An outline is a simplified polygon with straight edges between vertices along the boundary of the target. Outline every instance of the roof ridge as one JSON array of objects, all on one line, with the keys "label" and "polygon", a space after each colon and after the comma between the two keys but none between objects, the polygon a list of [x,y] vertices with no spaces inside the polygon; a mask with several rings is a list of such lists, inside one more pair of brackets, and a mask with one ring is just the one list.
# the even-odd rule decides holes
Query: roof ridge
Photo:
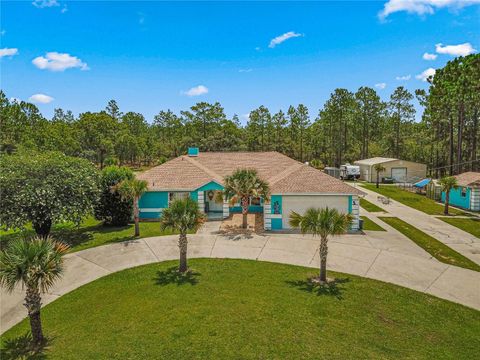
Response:
[{"label": "roof ridge", "polygon": [[270,179],[268,179],[270,186],[274,185],[274,184],[283,179],[295,171],[301,168],[305,164],[298,162],[296,162],[287,168]]},{"label": "roof ridge", "polygon": [[182,158],[183,159],[184,158],[192,164],[198,168],[203,171],[208,175],[212,177],[212,179],[216,181],[221,183],[223,182],[223,178],[220,175],[209,169],[192,158],[193,157],[183,155]]}]

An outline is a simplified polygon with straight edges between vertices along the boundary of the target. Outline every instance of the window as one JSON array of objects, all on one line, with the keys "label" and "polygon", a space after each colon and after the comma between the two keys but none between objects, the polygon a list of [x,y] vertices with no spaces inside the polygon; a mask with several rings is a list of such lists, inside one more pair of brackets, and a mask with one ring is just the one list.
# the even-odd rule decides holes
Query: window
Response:
[{"label": "window", "polygon": [[170,192],[169,195],[169,205],[172,201],[180,199],[184,199],[189,198],[190,194],[189,192]]},{"label": "window", "polygon": [[466,192],[467,192],[465,187],[462,187],[461,190],[461,195],[462,197],[466,197]]}]

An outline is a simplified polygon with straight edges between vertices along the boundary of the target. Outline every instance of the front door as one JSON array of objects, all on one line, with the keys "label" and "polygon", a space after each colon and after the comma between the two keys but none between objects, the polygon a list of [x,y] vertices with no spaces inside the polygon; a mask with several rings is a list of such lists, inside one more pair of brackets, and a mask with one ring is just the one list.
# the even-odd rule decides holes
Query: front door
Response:
[{"label": "front door", "polygon": [[221,191],[209,190],[209,191],[205,191],[205,212],[209,213],[222,213],[223,211],[223,200],[221,203],[218,198],[218,193]]}]

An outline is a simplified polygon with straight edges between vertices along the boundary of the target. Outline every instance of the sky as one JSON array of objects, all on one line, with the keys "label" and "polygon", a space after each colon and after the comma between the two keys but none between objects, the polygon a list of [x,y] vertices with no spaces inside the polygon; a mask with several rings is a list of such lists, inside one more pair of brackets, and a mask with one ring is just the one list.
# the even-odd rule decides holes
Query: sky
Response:
[{"label": "sky", "polygon": [[199,101],[220,102],[229,117],[236,113],[244,123],[250,111],[263,104],[273,112],[303,103],[308,106],[312,120],[335,88],[346,88],[354,92],[361,86],[372,86],[385,101],[397,86],[403,85],[411,91],[429,86],[423,79],[456,56],[479,52],[480,48],[480,0],[417,0],[282,2],[234,2],[86,1],[30,0],[26,1],[2,1],[0,7],[0,84],[7,97],[34,102],[45,116],[50,118],[55,108],[71,110],[77,115],[82,112],[102,110],[110,99],[115,99],[123,112],[133,111],[142,113],[149,123],[160,110],[170,109],[175,112],[186,110]]}]

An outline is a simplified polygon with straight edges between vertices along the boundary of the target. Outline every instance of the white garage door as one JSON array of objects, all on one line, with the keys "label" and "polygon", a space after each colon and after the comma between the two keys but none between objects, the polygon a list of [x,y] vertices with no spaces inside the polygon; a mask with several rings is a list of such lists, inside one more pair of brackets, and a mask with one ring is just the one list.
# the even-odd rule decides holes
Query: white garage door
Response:
[{"label": "white garage door", "polygon": [[290,228],[289,223],[289,216],[292,211],[302,214],[309,208],[313,207],[316,208],[326,208],[324,207],[334,208],[343,213],[348,213],[348,196],[344,195],[342,196],[330,195],[332,196],[320,195],[284,195],[282,198],[282,227],[286,229]]},{"label": "white garage door", "polygon": [[407,168],[392,168],[391,171],[391,175],[393,179],[397,182],[405,182],[407,177]]}]

